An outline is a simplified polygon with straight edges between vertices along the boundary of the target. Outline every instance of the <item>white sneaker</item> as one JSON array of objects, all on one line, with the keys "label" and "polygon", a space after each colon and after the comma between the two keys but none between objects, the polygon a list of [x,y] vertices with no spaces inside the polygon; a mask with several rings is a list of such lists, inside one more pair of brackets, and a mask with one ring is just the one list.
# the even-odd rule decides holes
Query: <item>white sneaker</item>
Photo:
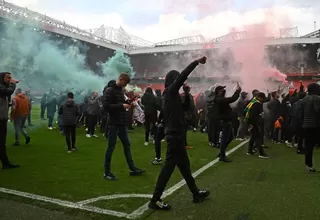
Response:
[{"label": "white sneaker", "polygon": [[149,146],[147,145],[150,143],[146,142],[144,144],[145,146]]},{"label": "white sneaker", "polygon": [[86,134],[87,139],[88,138],[91,138],[91,135],[90,134]]},{"label": "white sneaker", "polygon": [[52,127],[48,127],[49,130],[53,130],[53,128]]},{"label": "white sneaker", "polygon": [[93,137],[98,138],[98,136],[94,134],[95,135],[90,136]]}]

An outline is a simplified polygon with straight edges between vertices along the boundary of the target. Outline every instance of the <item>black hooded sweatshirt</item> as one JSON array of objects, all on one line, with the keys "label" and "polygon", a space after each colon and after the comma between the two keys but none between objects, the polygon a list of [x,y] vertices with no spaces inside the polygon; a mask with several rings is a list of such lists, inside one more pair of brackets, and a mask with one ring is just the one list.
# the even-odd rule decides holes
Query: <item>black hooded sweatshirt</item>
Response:
[{"label": "black hooded sweatshirt", "polygon": [[146,116],[151,116],[149,117],[157,118],[157,111],[160,110],[161,107],[157,104],[159,104],[157,98],[153,93],[152,89],[151,88],[147,88],[147,89],[143,95],[141,99],[141,102],[144,107],[144,112]]},{"label": "black hooded sweatshirt", "polygon": [[185,125],[185,121],[184,114],[186,109],[189,105],[188,100],[191,99],[185,98],[186,102],[182,103],[179,91],[184,82],[185,82],[192,71],[197,67],[199,63],[198,61],[195,61],[190,64],[179,74],[179,72],[175,70],[171,70],[166,76],[165,81],[165,89],[163,93],[163,118],[165,133],[166,134],[180,135],[184,133]]},{"label": "black hooded sweatshirt", "polygon": [[62,119],[64,127],[65,126],[73,126],[77,124],[77,119],[80,114],[80,110],[78,105],[73,101],[75,100],[67,100],[63,103],[62,103],[59,109],[59,115],[62,115]]},{"label": "black hooded sweatshirt", "polygon": [[220,120],[232,121],[233,115],[233,111],[230,105],[230,104],[234,102],[239,98],[241,90],[236,90],[232,96],[230,97],[226,97],[223,95],[216,95],[214,99],[215,106],[217,109],[217,118]]},{"label": "black hooded sweatshirt", "polygon": [[308,85],[308,95],[303,99],[302,104],[303,129],[315,128],[319,128],[320,126],[320,98],[319,94],[320,88],[316,83],[312,83]]},{"label": "black hooded sweatshirt", "polygon": [[109,114],[108,124],[111,125],[126,125],[126,120],[127,116],[125,108],[122,105],[126,103],[125,100],[123,88],[119,87],[116,83],[117,82],[112,80],[108,83],[108,87],[105,90],[103,95],[102,102],[105,112],[108,112]]}]

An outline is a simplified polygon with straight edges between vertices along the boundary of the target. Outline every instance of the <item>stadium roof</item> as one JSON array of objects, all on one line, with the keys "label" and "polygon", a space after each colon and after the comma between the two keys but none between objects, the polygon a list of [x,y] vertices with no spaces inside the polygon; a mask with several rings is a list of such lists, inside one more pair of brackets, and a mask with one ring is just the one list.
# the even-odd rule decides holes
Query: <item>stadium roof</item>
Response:
[{"label": "stadium roof", "polygon": [[[184,46],[190,49],[194,47],[199,49],[204,47],[211,48],[213,44],[228,43],[242,40],[249,39],[246,32],[232,32],[226,35],[216,38],[215,38],[208,42],[205,39],[202,35],[184,37],[180,38],[157,43],[154,43],[135,36],[128,33],[121,27],[117,29],[116,28],[106,27],[103,25],[99,28],[84,30],[74,26],[65,23],[65,21],[60,21],[37,12],[1,0],[0,5],[0,16],[17,22],[20,22],[31,25],[36,25],[45,30],[91,43],[113,49],[122,48],[128,52],[137,50],[141,51],[148,48],[150,50],[151,48],[163,51],[166,48],[171,47],[170,49]],[[292,28],[283,28],[279,30],[279,38],[298,38],[298,27]],[[320,38],[320,30],[302,36],[302,38]],[[307,44],[310,41],[306,41]]]}]

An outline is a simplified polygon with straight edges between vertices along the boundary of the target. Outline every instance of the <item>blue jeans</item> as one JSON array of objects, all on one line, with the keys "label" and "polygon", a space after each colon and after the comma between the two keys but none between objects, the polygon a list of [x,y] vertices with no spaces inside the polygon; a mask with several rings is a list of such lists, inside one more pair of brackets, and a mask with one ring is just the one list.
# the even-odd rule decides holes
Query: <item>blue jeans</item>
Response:
[{"label": "blue jeans", "polygon": [[134,170],[135,166],[132,157],[131,151],[131,147],[126,126],[127,125],[109,125],[108,130],[108,147],[106,151],[105,158],[105,173],[110,173],[111,169],[110,167],[112,155],[115,149],[117,138],[118,136],[122,143],[124,150],[124,152],[128,166],[130,170]]},{"label": "blue jeans", "polygon": [[14,126],[15,134],[15,141],[16,143],[20,143],[20,132],[24,135],[25,139],[26,137],[27,139],[28,135],[24,127],[25,127],[25,124],[28,116],[27,115],[25,116],[15,118],[13,122]]}]

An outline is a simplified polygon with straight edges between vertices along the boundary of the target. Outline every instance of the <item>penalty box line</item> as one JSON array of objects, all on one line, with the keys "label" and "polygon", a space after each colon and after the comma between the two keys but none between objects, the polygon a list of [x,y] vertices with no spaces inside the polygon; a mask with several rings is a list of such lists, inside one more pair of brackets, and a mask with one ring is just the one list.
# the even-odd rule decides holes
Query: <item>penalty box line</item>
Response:
[{"label": "penalty box line", "polygon": [[[132,219],[138,218],[139,217],[145,213],[148,209],[148,202],[137,209],[127,216],[127,218]],[[184,179],[182,180],[167,190],[163,193],[163,198],[169,196],[186,184],[185,180]],[[202,173],[214,165],[219,162],[219,158],[216,158],[216,159],[212,161],[198,170],[192,174],[194,178],[195,178]],[[227,152],[226,155],[229,155],[233,153],[247,143],[248,143],[249,140],[246,140],[236,146]]]},{"label": "penalty box line", "polygon": [[30,199],[49,203],[57,205],[64,207],[76,209],[102,214],[114,216],[121,218],[127,217],[128,215],[127,213],[121,212],[105,209],[100,208],[88,205],[82,205],[74,202],[66,201],[49,197],[43,196],[38,195],[30,193],[18,191],[0,187],[0,192],[13,195],[22,197]]}]

